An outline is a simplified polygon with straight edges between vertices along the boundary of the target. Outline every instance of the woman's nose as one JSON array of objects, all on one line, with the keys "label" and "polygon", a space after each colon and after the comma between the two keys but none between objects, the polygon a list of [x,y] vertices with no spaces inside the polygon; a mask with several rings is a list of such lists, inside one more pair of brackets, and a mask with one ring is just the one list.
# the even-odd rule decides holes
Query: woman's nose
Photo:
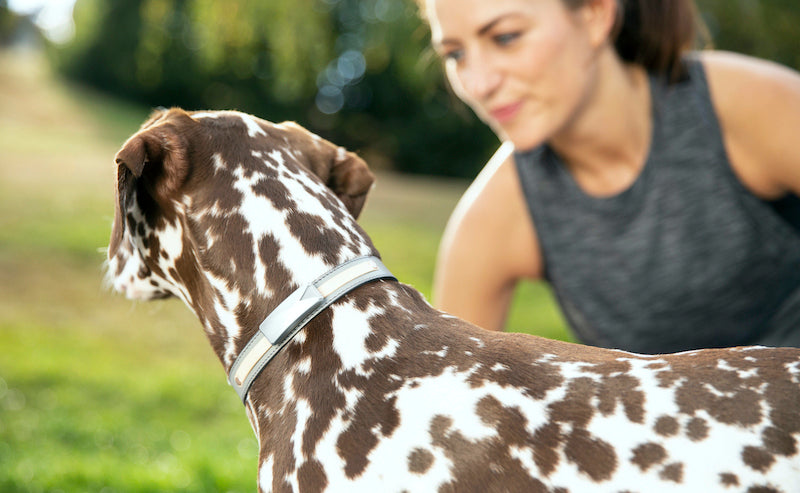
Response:
[{"label": "woman's nose", "polygon": [[463,68],[461,72],[461,82],[464,89],[471,99],[478,101],[484,101],[490,97],[498,88],[502,79],[502,75],[493,65],[490,60],[476,58],[472,58]]}]

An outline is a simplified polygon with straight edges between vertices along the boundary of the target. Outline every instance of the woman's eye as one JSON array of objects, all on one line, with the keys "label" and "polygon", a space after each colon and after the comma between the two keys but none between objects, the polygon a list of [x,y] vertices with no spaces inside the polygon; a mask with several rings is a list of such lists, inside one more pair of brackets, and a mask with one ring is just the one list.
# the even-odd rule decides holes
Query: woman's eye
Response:
[{"label": "woman's eye", "polygon": [[461,49],[456,49],[445,52],[441,55],[444,60],[452,60],[457,61],[463,58],[463,50]]},{"label": "woman's eye", "polygon": [[494,41],[499,45],[504,46],[509,44],[515,40],[520,36],[520,32],[513,32],[511,33],[505,33],[497,35],[493,37]]}]

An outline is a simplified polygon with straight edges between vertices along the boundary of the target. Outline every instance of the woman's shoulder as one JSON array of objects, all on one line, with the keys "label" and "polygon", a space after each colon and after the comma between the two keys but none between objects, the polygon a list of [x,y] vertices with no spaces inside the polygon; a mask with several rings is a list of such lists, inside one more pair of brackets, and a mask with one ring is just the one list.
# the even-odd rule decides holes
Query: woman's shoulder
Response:
[{"label": "woman's shoulder", "polygon": [[451,217],[451,221],[462,226],[469,226],[471,230],[485,230],[498,225],[498,219],[509,217],[503,211],[512,204],[508,199],[509,193],[515,185],[516,176],[514,160],[513,146],[510,142],[506,142],[499,148],[466,190],[459,201]]},{"label": "woman's shoulder", "polygon": [[[775,98],[774,91],[780,91],[782,95],[793,94],[800,94],[800,74],[794,70],[775,62],[738,53],[708,50],[694,53],[693,57],[701,62],[705,70],[713,91],[720,96],[738,96],[737,100],[739,104],[746,102],[741,99],[743,89],[748,91],[748,96],[757,96],[769,98]],[[752,93],[758,91],[757,95]]]},{"label": "woman's shoulder", "polygon": [[705,70],[714,107],[720,122],[731,163],[745,183],[758,195],[765,197],[782,194],[787,188],[782,172],[787,157],[795,164],[800,156],[791,156],[795,138],[800,128],[800,74],[794,70],[774,62],[736,53],[717,51],[706,51],[696,54]]},{"label": "woman's shoulder", "polygon": [[[527,206],[521,190],[514,160],[514,146],[510,143],[505,143],[498,150],[464,193],[451,216],[445,235],[444,242],[454,247],[453,243],[465,245],[474,253],[483,252],[492,257],[495,264],[501,263],[499,259],[514,264],[507,266],[509,271],[513,271],[522,277],[540,277],[540,265],[534,225],[527,210]],[[512,250],[503,255],[497,255],[501,249]]]}]

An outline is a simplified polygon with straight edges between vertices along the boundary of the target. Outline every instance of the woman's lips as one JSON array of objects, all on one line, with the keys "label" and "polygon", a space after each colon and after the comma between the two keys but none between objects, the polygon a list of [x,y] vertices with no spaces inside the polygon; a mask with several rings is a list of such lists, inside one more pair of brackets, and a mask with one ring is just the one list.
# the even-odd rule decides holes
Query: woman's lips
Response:
[{"label": "woman's lips", "polygon": [[497,107],[489,111],[492,118],[496,121],[501,124],[506,122],[514,118],[517,114],[522,105],[522,101],[514,103]]}]

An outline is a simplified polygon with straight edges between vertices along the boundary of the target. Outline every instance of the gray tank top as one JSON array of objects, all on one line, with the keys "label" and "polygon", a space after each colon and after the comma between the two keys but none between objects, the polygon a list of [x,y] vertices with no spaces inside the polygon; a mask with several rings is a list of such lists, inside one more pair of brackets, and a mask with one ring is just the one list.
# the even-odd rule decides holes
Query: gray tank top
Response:
[{"label": "gray tank top", "polygon": [[653,131],[651,148],[644,168],[631,187],[616,196],[595,199],[582,191],[554,152],[546,145],[515,155],[517,169],[542,251],[546,276],[577,339],[588,344],[647,353],[670,352],[700,348],[743,345],[800,346],[800,202],[794,195],[773,205],[758,199],[741,184],[730,166],[701,62],[692,58],[687,59],[688,76],[671,86],[659,77],[650,76],[653,111]]}]

